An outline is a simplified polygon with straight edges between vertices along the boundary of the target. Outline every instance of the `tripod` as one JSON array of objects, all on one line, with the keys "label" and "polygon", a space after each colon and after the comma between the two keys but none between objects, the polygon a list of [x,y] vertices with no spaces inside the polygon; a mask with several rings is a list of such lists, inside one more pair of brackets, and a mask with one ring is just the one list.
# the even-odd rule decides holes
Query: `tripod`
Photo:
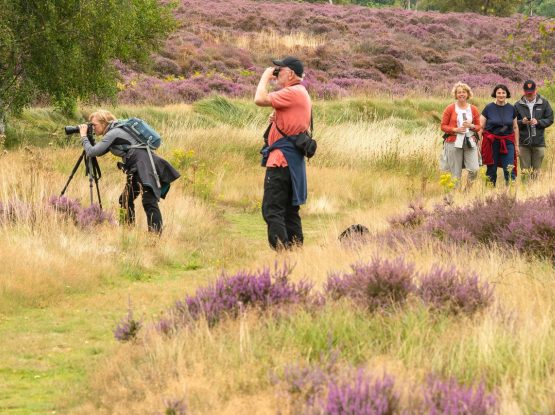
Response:
[{"label": "tripod", "polygon": [[[84,160],[85,164],[85,175],[89,177],[90,198],[91,206],[93,203],[93,181],[96,186],[97,197],[100,208],[102,211],[102,206],[98,182],[101,177],[101,171],[96,157],[88,157],[84,149],[83,151],[72,170],[72,171],[60,195],[63,196],[66,191],[78,168],[82,161]],[[87,135],[90,143],[94,146],[95,144],[94,139],[91,135]]]}]

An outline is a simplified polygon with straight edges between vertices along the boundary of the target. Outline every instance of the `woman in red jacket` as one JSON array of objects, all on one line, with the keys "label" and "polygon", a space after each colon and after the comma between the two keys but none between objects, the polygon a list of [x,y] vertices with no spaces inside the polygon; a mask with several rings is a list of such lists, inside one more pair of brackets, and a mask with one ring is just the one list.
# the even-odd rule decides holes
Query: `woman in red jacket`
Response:
[{"label": "woman in red jacket", "polygon": [[441,130],[445,133],[444,148],[444,155],[446,158],[447,164],[452,176],[457,179],[457,183],[461,181],[462,167],[466,168],[469,172],[468,177],[469,182],[472,182],[476,177],[479,168],[478,145],[480,128],[480,114],[477,108],[467,101],[473,97],[471,89],[467,84],[459,82],[454,85],[452,90],[452,94],[456,101],[455,103],[448,105],[444,111],[441,124]]}]

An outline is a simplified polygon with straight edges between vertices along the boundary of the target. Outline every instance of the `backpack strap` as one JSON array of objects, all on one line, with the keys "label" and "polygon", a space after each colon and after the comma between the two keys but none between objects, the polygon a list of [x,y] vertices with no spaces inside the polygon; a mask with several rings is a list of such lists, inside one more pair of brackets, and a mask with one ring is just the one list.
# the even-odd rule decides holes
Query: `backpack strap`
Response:
[{"label": "backpack strap", "polygon": [[148,144],[142,144],[141,141],[137,136],[133,129],[129,128],[124,124],[120,124],[115,126],[116,128],[120,128],[124,131],[131,135],[135,140],[141,144],[138,144],[126,146],[125,151],[135,148],[136,149],[146,149],[152,168],[156,183],[157,187],[161,189],[161,184],[159,176],[157,172],[153,158],[151,149]]},{"label": "backpack strap", "polygon": [[146,149],[150,160],[156,182],[157,187],[161,189],[161,184],[159,176],[156,169],[152,154],[152,152],[149,145],[145,144],[140,144],[136,145],[132,145],[127,148],[130,149],[134,148],[141,149]]}]

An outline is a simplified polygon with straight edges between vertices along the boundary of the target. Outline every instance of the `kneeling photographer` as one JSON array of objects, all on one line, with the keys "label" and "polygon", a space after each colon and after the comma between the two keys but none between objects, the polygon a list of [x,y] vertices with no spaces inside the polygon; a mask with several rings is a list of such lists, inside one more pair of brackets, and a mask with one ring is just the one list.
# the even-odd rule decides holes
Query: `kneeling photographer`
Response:
[{"label": "kneeling photographer", "polygon": [[158,204],[160,199],[165,197],[170,187],[170,183],[181,176],[169,162],[153,153],[150,149],[125,127],[125,123],[117,120],[113,114],[106,110],[98,110],[90,115],[89,120],[95,134],[104,136],[102,140],[93,146],[87,137],[88,124],[79,125],[79,130],[84,151],[88,157],[94,157],[101,156],[110,152],[115,155],[122,158],[122,163],[118,163],[118,167],[125,172],[127,177],[125,187],[119,199],[120,206],[125,210],[125,222],[132,225],[135,221],[134,199],[142,192],[142,204],[147,217],[148,229],[151,232],[161,233],[163,224],[162,217]]}]

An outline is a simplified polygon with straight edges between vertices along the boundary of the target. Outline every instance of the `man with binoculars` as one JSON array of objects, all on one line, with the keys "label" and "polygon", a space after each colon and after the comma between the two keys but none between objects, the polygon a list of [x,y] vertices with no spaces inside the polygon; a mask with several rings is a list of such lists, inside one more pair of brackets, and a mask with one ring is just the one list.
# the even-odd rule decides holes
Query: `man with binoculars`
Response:
[{"label": "man with binoculars", "polygon": [[[308,131],[311,124],[311,100],[305,88],[301,83],[304,70],[302,62],[294,57],[288,56],[281,60],[273,60],[274,66],[266,69],[259,82],[255,97],[255,104],[259,106],[273,107],[274,111],[270,117],[270,125],[267,131],[265,152],[267,159],[263,157],[263,164],[266,168],[262,213],[267,226],[269,244],[273,249],[288,248],[303,244],[302,222],[299,213],[300,205],[306,202],[306,172],[304,158],[289,140],[282,139]],[[275,80],[280,89],[274,92],[268,93],[267,88],[270,80]]]}]

